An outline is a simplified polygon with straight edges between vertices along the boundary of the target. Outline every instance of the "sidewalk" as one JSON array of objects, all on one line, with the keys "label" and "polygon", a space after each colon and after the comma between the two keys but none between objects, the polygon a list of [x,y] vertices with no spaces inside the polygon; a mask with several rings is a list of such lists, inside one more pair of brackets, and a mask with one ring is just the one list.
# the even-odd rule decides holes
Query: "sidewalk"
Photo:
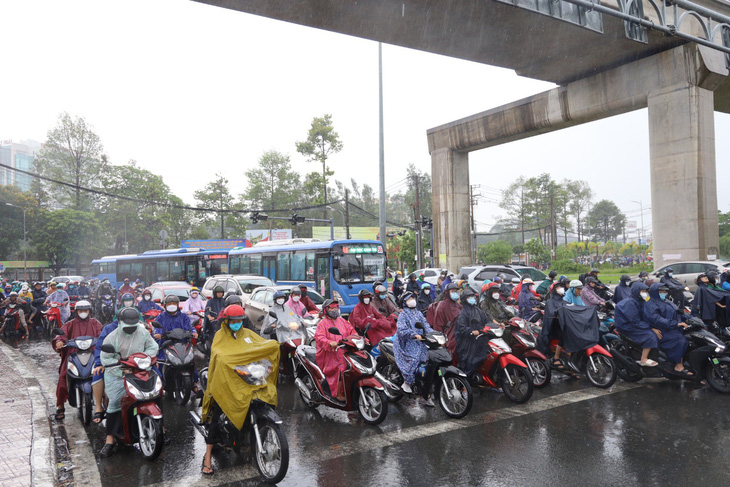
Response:
[{"label": "sidewalk", "polygon": [[0,346],[0,449],[3,453],[0,457],[0,486],[31,486],[31,474],[32,422],[32,405],[25,380],[12,365],[12,361],[5,352],[5,346]]}]

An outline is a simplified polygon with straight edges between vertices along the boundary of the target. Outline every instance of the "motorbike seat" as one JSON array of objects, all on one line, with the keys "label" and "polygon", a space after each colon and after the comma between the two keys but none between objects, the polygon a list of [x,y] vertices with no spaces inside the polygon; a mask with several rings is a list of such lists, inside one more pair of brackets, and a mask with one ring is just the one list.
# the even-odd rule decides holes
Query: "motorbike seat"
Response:
[{"label": "motorbike seat", "polygon": [[633,348],[641,350],[643,346],[632,340],[624,333],[623,333],[618,330],[616,330],[616,334],[618,334],[621,340],[622,340],[631,348]]}]

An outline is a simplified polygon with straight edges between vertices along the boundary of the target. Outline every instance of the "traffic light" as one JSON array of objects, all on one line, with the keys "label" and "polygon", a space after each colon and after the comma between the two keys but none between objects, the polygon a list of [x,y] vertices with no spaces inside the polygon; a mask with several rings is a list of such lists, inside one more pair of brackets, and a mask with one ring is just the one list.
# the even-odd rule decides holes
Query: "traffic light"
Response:
[{"label": "traffic light", "polygon": [[305,222],[305,217],[303,216],[298,216],[295,212],[290,219],[292,225],[297,225],[297,224]]},{"label": "traffic light", "polygon": [[253,224],[257,224],[259,221],[259,213],[258,211],[254,211],[251,215],[251,219]]}]

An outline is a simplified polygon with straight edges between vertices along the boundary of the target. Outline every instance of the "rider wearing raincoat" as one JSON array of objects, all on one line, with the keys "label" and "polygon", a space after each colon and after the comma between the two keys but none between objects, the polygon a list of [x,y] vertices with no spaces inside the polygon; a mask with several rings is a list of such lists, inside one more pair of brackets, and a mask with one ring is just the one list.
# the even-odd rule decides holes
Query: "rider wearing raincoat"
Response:
[{"label": "rider wearing raincoat", "polygon": [[[415,381],[415,374],[420,363],[425,362],[428,357],[428,347],[421,341],[423,334],[433,331],[421,312],[416,308],[417,304],[416,297],[412,292],[406,292],[403,298],[405,307],[399,316],[397,323],[397,331],[395,336],[393,349],[396,362],[405,382],[403,383],[402,388],[406,393],[412,393],[412,386]],[[421,323],[424,328],[420,329],[415,327],[416,323]]]}]

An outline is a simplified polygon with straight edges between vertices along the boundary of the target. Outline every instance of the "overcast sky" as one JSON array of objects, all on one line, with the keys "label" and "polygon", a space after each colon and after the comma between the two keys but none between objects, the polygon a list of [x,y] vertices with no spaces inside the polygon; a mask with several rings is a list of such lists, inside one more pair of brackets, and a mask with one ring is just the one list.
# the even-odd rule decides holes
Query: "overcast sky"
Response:
[{"label": "overcast sky", "polygon": [[[246,186],[244,171],[255,166],[262,153],[273,148],[290,155],[294,168],[302,173],[319,169],[295,152],[295,142],[304,139],[313,117],[330,113],[345,149],[330,159],[335,178],[347,183],[352,178],[378,189],[378,115],[377,46],[375,42],[281,22],[183,0],[130,0],[113,2],[93,0],[1,0],[3,68],[0,78],[0,139],[33,139],[42,142],[62,111],[86,118],[100,137],[111,161],[119,165],[133,158],[144,168],[162,175],[175,194],[193,204],[192,193],[220,172],[229,178],[237,195]],[[586,179],[599,199],[613,199],[631,220],[639,221],[639,199],[650,208],[648,123],[646,110],[639,111],[470,154],[471,183],[484,185],[476,216],[478,231],[487,231],[500,215],[498,190],[507,187],[515,178],[548,172],[556,179]],[[515,76],[513,72],[465,61],[387,45],[383,46],[384,60],[386,186],[391,193],[404,189],[407,164],[431,172],[425,132],[430,128],[549,89],[554,85]],[[730,137],[730,115],[715,114],[718,181],[730,180]],[[718,198],[720,211],[730,211],[730,194],[720,191]],[[650,229],[651,216],[647,209],[643,223]]]}]

